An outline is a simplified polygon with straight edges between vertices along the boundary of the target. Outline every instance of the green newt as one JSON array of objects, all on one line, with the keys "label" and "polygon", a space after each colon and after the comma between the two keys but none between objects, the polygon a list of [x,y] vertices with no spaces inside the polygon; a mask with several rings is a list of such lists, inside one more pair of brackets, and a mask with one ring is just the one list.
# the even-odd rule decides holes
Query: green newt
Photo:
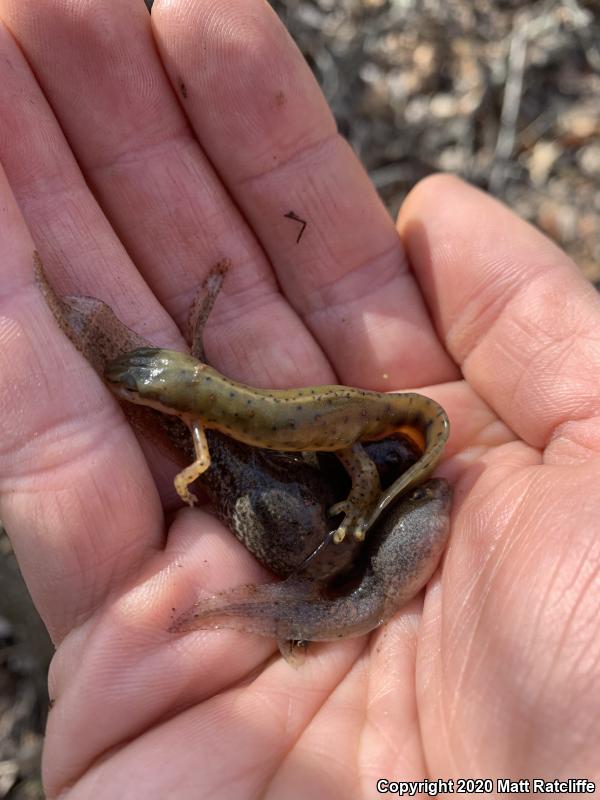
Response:
[{"label": "green newt", "polygon": [[[318,462],[305,460],[300,453],[282,453],[248,446],[216,431],[207,431],[213,465],[200,478],[217,515],[256,558],[266,567],[281,577],[287,577],[306,562],[305,575],[324,584],[352,569],[360,548],[357,542],[350,540],[335,548],[321,548],[332,528],[327,509],[347,493],[348,476],[331,454],[318,455]],[[61,329],[102,378],[107,362],[136,347],[149,346],[149,342],[122,323],[107,304],[97,298],[81,296],[58,296],[47,280],[38,256],[34,261],[36,281]],[[182,467],[194,457],[188,427],[179,419],[143,406],[123,403],[123,409],[132,425],[144,435],[154,441],[169,459]],[[369,455],[377,465],[383,485],[387,486],[418,459],[419,452],[409,438],[395,438],[366,444]],[[194,304],[189,333],[192,351],[198,358],[204,359],[203,332],[226,271],[222,265],[216,265],[209,274]]]},{"label": "green newt", "polygon": [[[290,452],[334,452],[349,474],[353,485],[346,499],[335,504],[328,510],[332,516],[343,512],[344,518],[333,536],[335,544],[342,542],[349,531],[360,542],[384,509],[394,500],[428,478],[438,462],[449,434],[449,421],[444,409],[432,399],[416,393],[382,393],[335,385],[280,390],[258,389],[229,379],[194,356],[162,348],[142,347],[118,357],[107,364],[104,375],[115,394],[133,403],[150,407],[181,418],[191,430],[196,459],[175,477],[175,486],[180,497],[192,506],[196,499],[187,487],[210,467],[211,458],[204,429],[218,431],[250,446]],[[424,439],[424,451],[419,459],[386,490],[382,491],[376,467],[363,448],[362,443],[383,438],[397,432],[416,428]]]}]

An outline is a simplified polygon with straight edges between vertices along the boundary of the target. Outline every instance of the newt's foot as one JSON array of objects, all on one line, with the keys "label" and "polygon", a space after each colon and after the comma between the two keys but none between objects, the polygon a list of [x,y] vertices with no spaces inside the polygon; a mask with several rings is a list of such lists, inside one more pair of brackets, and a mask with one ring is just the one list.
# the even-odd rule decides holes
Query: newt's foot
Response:
[{"label": "newt's foot", "polygon": [[359,442],[350,447],[335,452],[353,481],[349,495],[344,501],[334,504],[329,510],[329,514],[333,515],[344,512],[345,517],[333,537],[333,541],[337,544],[343,541],[346,535],[352,535],[356,541],[363,541],[368,528],[372,512],[381,494],[381,487],[377,468]]},{"label": "newt's foot", "polygon": [[186,483],[180,479],[181,477],[181,473],[175,477],[174,483],[175,488],[182,501],[192,507],[198,502],[198,498],[194,493],[190,492]]},{"label": "newt's foot", "polygon": [[348,499],[347,500],[337,503],[330,507],[328,512],[330,516],[335,516],[341,513],[345,513],[344,519],[333,535],[333,542],[337,544],[341,543],[347,535],[351,535],[356,541],[364,541],[370,515],[369,510],[355,507],[357,506]]}]

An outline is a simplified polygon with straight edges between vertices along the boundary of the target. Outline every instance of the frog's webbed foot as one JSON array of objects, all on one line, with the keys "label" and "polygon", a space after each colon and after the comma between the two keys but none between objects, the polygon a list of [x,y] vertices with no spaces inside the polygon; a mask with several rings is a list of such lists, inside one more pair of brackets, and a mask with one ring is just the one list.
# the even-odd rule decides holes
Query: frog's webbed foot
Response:
[{"label": "frog's webbed foot", "polygon": [[345,517],[333,536],[333,541],[337,544],[343,541],[346,535],[351,535],[358,541],[364,540],[372,512],[381,494],[381,487],[377,470],[374,463],[360,444],[356,444],[352,447],[335,452],[352,479],[352,487],[347,499],[335,504],[328,510],[331,517],[344,512]]},{"label": "frog's webbed foot", "polygon": [[192,507],[197,502],[197,498],[193,493],[189,491],[188,486],[210,467],[211,461],[208,445],[204,431],[199,420],[196,419],[186,420],[192,434],[193,441],[196,458],[194,462],[177,474],[174,480],[174,484],[177,492],[183,501]]}]

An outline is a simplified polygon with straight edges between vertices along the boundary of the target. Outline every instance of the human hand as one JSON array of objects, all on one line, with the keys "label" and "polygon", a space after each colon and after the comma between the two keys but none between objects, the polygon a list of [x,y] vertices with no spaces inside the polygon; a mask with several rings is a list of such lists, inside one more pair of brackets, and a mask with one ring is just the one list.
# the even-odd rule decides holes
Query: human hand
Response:
[{"label": "human hand", "polygon": [[[55,705],[48,722],[44,773],[49,797],[69,787],[71,797],[372,796],[377,778],[598,776],[600,638],[597,634],[599,478],[597,296],[558,249],[496,202],[451,178],[437,176],[418,185],[403,207],[396,231],[347,145],[336,135],[332,118],[304,62],[268,7],[257,0],[156,4],[151,22],[141,1],[0,0],[0,12],[34,71],[6,31],[1,32],[0,158],[6,173],[0,187],[1,357],[0,508],[29,586],[58,648],[49,679]],[[190,606],[197,593],[256,579],[262,574],[244,549],[205,512],[179,510],[165,541],[164,510],[174,506],[167,487],[173,467],[145,456],[109,393],[60,333],[31,281],[34,242],[60,291],[103,297],[129,325],[159,345],[182,347],[180,335],[192,297],[210,265],[227,256],[234,266],[208,326],[207,347],[211,362],[229,376],[266,387],[339,382],[381,390],[421,388],[445,406],[454,426],[444,470],[456,485],[453,529],[443,568],[426,593],[370,638],[313,646],[303,667],[295,672],[273,655],[274,642],[243,633],[204,631],[177,638],[167,633],[172,611]],[[290,209],[309,222],[299,244]]]}]

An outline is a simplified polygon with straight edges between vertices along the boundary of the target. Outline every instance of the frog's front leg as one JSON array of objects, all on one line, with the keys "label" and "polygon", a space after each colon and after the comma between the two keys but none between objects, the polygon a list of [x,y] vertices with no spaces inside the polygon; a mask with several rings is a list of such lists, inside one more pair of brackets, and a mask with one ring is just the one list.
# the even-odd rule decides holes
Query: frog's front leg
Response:
[{"label": "frog's front leg", "polygon": [[372,510],[381,494],[381,487],[378,472],[374,463],[360,444],[356,443],[351,447],[336,451],[336,455],[342,463],[352,480],[352,488],[346,500],[337,503],[329,509],[329,515],[334,516],[340,513],[344,513],[345,517],[333,536],[334,543],[339,544],[349,534],[359,541],[364,540]]},{"label": "frog's front leg", "polygon": [[186,422],[191,432],[196,457],[193,463],[177,474],[174,480],[175,487],[178,494],[184,502],[193,507],[197,499],[196,495],[189,491],[188,486],[192,483],[210,467],[211,461],[207,440],[199,419],[185,419]]}]

